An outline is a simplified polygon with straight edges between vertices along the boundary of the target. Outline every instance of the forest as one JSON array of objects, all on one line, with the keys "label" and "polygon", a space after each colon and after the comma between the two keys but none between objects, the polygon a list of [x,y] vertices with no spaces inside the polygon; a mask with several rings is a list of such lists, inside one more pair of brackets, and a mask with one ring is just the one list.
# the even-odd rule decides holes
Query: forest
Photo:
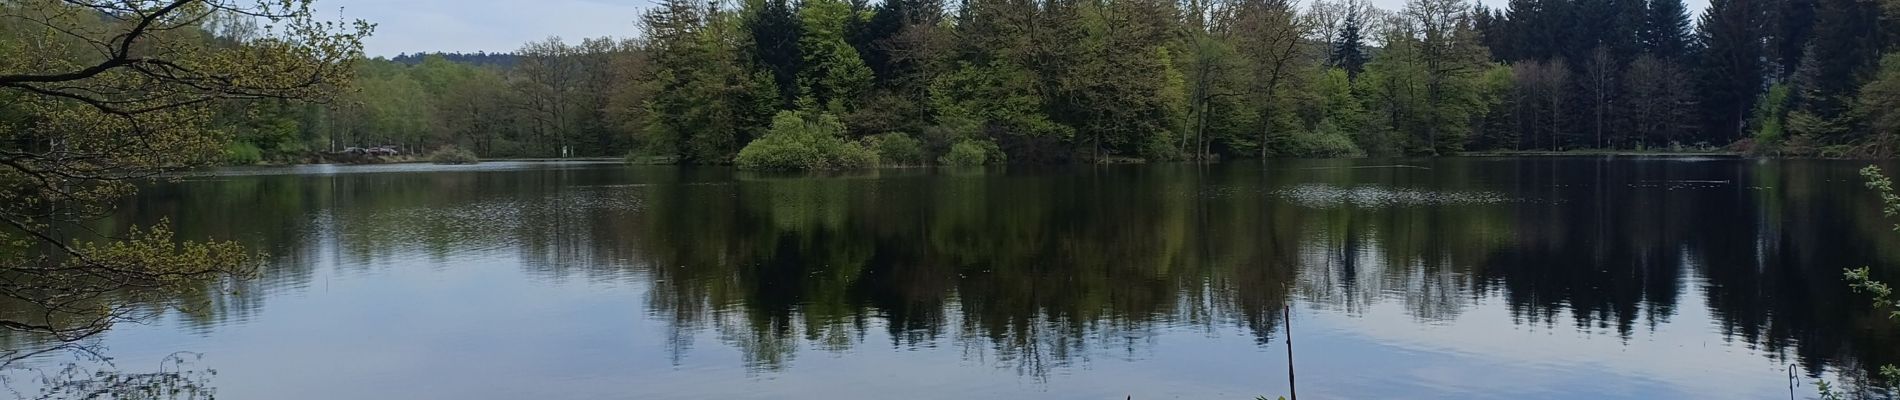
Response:
[{"label": "forest", "polygon": [[1878,157],[1894,154],[1900,115],[1900,56],[1890,55],[1900,2],[1849,0],[1715,0],[1695,17],[1681,0],[1513,0],[1497,7],[1460,0],[1411,0],[1400,10],[1379,9],[1362,0],[965,0],[948,4],[942,0],[745,0],[737,4],[703,0],[664,0],[639,17],[631,37],[536,41],[508,54],[428,54],[361,60],[352,92],[329,104],[264,103],[226,114],[239,139],[227,152],[235,163],[293,160],[305,154],[351,146],[388,145],[424,151],[455,145],[486,157],[586,156],[775,169],[840,168],[869,165],[1116,162],[1282,157],[1437,155],[1498,151],[1733,151],[1768,156]]}]

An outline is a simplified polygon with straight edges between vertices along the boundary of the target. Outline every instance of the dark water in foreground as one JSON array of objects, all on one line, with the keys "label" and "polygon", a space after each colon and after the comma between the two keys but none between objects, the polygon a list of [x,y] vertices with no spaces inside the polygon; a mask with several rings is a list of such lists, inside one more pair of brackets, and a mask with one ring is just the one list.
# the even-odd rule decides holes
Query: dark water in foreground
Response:
[{"label": "dark water in foreground", "polygon": [[174,351],[201,354],[181,369],[216,370],[207,383],[229,399],[733,399],[1246,398],[1287,394],[1284,309],[1291,307],[1300,394],[1312,398],[1786,398],[1786,371],[1858,384],[1872,364],[1900,361],[1895,329],[1841,283],[1842,268],[1869,265],[1900,278],[1900,250],[1850,162],[1605,158],[1454,158],[1427,160],[1295,160],[1202,167],[1175,165],[979,170],[892,170],[820,177],[759,175],[710,168],[632,167],[614,164],[489,163],[470,167],[400,166],[243,169],[150,188],[123,209],[131,222],[170,217],[183,238],[236,238],[273,255],[265,275],[240,293],[145,324],[121,324],[101,342],[120,369],[151,369]]}]

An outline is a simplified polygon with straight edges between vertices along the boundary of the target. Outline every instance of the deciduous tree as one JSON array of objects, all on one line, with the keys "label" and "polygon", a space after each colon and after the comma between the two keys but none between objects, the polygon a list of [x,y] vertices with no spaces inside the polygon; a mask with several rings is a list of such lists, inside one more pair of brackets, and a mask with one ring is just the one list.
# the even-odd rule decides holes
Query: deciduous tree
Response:
[{"label": "deciduous tree", "polygon": [[[38,306],[36,311],[0,314],[0,328],[46,334],[62,340],[77,340],[98,333],[113,323],[137,316],[140,302],[166,303],[171,294],[221,289],[224,282],[253,274],[257,258],[232,242],[178,242],[166,224],[132,230],[114,239],[81,234],[75,225],[103,215],[115,199],[134,193],[137,179],[219,161],[229,133],[207,128],[213,105],[221,101],[275,99],[295,101],[325,101],[350,80],[354,60],[361,57],[361,41],[374,27],[364,22],[334,22],[315,19],[309,1],[156,0],[152,1],[31,0],[0,2],[0,84],[0,132],[6,139],[0,149],[0,210],[0,246],[0,296]],[[238,41],[210,41],[203,24],[212,14],[268,20],[261,31]]]}]

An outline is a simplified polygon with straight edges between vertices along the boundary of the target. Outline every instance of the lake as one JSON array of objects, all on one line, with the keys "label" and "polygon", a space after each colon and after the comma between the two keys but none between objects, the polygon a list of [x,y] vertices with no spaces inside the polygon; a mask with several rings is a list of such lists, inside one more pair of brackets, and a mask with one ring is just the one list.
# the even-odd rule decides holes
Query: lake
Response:
[{"label": "lake", "polygon": [[[46,371],[68,363],[133,372],[180,371],[230,399],[764,399],[795,398],[856,399],[1247,399],[1288,395],[1288,332],[1299,394],[1311,398],[1601,399],[1785,398],[1790,366],[1805,381],[1823,377],[1870,395],[1884,390],[1864,383],[1878,364],[1900,362],[1895,326],[1841,280],[1843,268],[1873,265],[1881,277],[1900,278],[1899,238],[1856,172],[1865,162],[1715,158],[1544,157],[1253,161],[1226,164],[914,169],[807,175],[757,174],[725,169],[573,162],[239,168],[150,185],[107,224],[173,222],[181,238],[235,239],[270,255],[262,277],[139,324],[122,324],[96,340],[111,366],[55,352],[28,364]],[[33,387],[17,369],[9,385]]]}]

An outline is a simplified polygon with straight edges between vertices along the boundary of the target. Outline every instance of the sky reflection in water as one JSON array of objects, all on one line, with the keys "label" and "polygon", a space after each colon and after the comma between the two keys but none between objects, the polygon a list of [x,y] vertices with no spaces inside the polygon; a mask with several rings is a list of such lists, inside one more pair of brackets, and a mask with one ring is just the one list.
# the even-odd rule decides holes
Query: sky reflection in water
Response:
[{"label": "sky reflection in water", "polygon": [[615,164],[490,163],[475,167],[397,166],[237,170],[153,187],[126,205],[121,222],[171,218],[181,237],[235,238],[272,253],[275,263],[247,291],[150,324],[120,326],[103,340],[111,356],[132,367],[181,351],[201,352],[222,398],[889,398],[1246,398],[1286,394],[1282,307],[1291,304],[1301,393],[1316,398],[1774,398],[1786,395],[1785,364],[1851,382],[1872,362],[1900,362],[1889,325],[1839,282],[1843,267],[1896,265],[1887,227],[1848,162],[1568,158],[1428,160],[1303,160],[1205,166],[1173,165],[991,170],[898,170],[806,177],[750,174],[715,168],[632,167]]}]

